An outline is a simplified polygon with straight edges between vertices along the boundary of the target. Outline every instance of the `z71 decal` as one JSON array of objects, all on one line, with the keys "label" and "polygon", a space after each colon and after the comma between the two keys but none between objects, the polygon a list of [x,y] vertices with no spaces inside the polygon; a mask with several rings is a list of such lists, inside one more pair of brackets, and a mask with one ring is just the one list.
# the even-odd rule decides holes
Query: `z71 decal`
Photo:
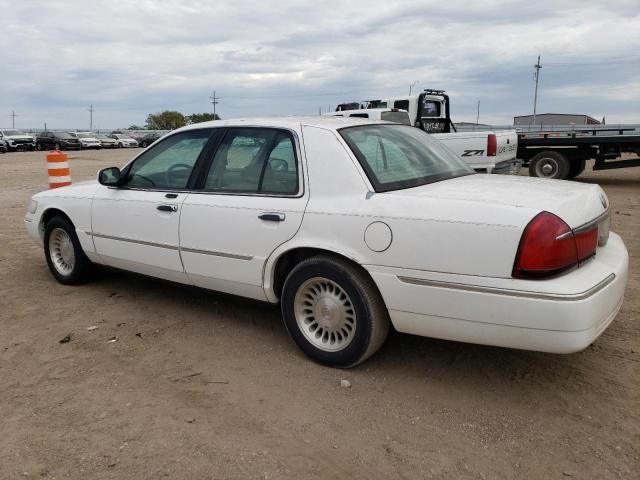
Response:
[{"label": "z71 decal", "polygon": [[476,156],[480,156],[484,154],[484,150],[464,150],[464,153],[461,155],[464,157]]}]

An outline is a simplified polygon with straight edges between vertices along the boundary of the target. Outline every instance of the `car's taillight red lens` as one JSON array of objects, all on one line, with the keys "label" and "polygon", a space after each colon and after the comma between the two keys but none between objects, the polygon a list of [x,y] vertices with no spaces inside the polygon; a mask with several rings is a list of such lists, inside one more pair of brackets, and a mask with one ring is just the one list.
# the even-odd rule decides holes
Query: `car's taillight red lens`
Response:
[{"label": "car's taillight red lens", "polygon": [[575,266],[595,253],[598,239],[598,231],[596,227],[588,231],[575,234],[567,224],[557,216],[547,212],[543,212],[538,215],[527,225],[521,238],[512,275],[517,278],[536,279],[549,278]]},{"label": "car's taillight red lens", "polygon": [[598,241],[598,228],[596,226],[590,230],[573,235],[576,243],[578,262],[582,262],[590,257],[595,253]]},{"label": "car's taillight red lens", "polygon": [[496,156],[497,150],[497,139],[495,134],[489,134],[487,138],[487,156]]}]

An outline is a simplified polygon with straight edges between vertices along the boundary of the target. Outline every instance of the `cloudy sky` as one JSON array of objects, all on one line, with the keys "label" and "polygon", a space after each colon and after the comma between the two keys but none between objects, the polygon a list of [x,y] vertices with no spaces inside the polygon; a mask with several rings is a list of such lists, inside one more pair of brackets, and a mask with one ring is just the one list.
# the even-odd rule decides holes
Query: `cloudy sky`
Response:
[{"label": "cloudy sky", "polygon": [[89,104],[95,106],[94,125],[105,129],[144,123],[147,113],[170,109],[188,113],[210,111],[209,97],[214,88],[221,99],[216,109],[223,118],[270,114],[314,114],[344,101],[406,94],[411,83],[418,82],[414,88],[445,88],[452,97],[452,115],[456,121],[475,121],[476,103],[480,100],[480,123],[509,124],[513,115],[531,113],[533,94],[533,65],[538,54],[543,55],[538,112],[584,113],[613,122],[640,123],[640,0],[574,1],[431,1],[349,0],[335,1],[259,0],[222,2],[207,0],[91,0],[0,0],[2,43],[0,50],[0,126],[11,125],[11,111],[16,111],[16,128],[41,127],[46,120],[49,128],[89,127]]}]

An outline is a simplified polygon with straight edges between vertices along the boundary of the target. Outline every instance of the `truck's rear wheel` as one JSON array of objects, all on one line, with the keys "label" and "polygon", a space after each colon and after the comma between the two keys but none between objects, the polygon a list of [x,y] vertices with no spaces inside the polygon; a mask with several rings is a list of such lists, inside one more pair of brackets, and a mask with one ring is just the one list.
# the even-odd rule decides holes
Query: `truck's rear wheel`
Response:
[{"label": "truck's rear wheel", "polygon": [[538,154],[531,159],[529,170],[530,176],[555,179],[566,179],[569,175],[571,165],[568,159],[563,155],[557,152],[551,151],[546,151]]},{"label": "truck's rear wheel", "polygon": [[583,159],[579,160],[575,160],[571,163],[570,168],[569,174],[567,178],[567,179],[571,179],[575,178],[581,174],[585,169],[586,165],[586,161]]}]

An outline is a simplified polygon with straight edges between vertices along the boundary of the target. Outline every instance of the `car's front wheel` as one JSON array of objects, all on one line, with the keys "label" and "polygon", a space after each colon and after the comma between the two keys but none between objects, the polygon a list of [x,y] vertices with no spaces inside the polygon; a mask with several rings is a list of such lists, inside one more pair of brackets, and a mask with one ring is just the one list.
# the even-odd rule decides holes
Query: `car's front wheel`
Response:
[{"label": "car's front wheel", "polygon": [[76,234],[75,229],[69,220],[61,216],[56,216],[46,223],[44,238],[44,248],[46,260],[49,268],[54,277],[61,283],[71,285],[79,284],[85,282],[89,277],[91,267],[91,263],[83,251]]},{"label": "car's front wheel", "polygon": [[352,367],[364,361],[378,350],[386,339],[390,324],[388,312],[381,296],[371,278],[361,269],[343,260],[329,256],[316,256],[303,261],[292,270],[285,281],[281,298],[281,305],[284,323],[291,336],[299,347],[314,360],[327,365],[338,367]]}]

